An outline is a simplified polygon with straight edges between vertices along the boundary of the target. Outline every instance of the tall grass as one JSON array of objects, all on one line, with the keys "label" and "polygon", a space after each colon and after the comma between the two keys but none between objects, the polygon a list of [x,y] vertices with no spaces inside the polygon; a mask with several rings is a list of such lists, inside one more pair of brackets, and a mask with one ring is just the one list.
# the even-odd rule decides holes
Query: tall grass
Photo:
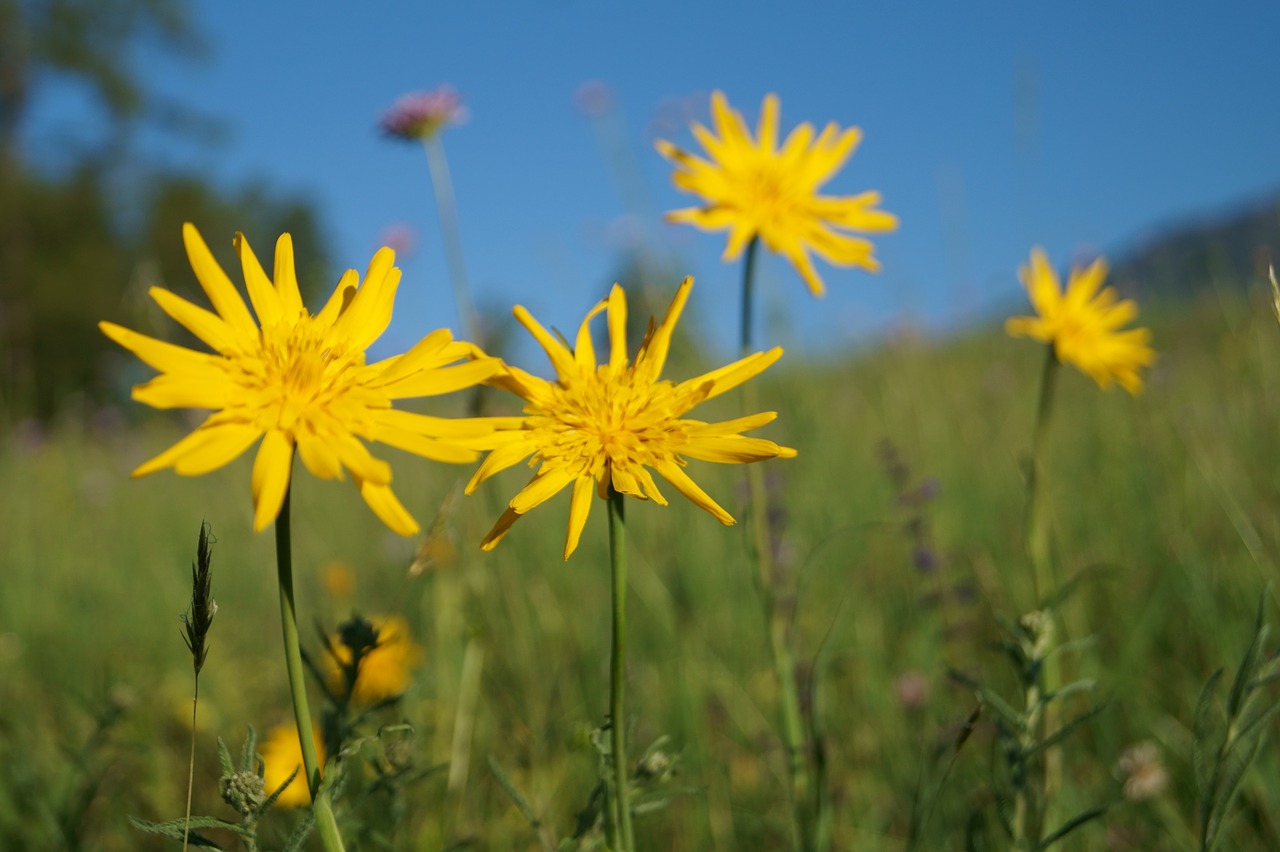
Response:
[{"label": "tall grass", "polygon": [[[798,574],[797,645],[805,700],[820,730],[838,848],[901,849],[921,790],[941,784],[919,848],[963,848],[967,831],[991,835],[989,783],[999,758],[985,717],[947,770],[948,748],[975,707],[974,694],[944,674],[951,668],[999,685],[1013,682],[990,645],[996,612],[1015,617],[1032,592],[1021,543],[1025,480],[1041,351],[986,330],[936,342],[902,336],[855,356],[816,365],[784,361],[760,379],[759,397],[783,415],[765,432],[801,455],[767,470],[785,511],[781,559]],[[189,598],[192,531],[206,518],[217,540],[219,615],[201,685],[195,812],[218,813],[216,735],[237,744],[250,723],[261,729],[290,717],[278,644],[271,536],[251,534],[248,460],[196,481],[165,474],[130,483],[127,471],[179,436],[179,426],[157,419],[140,428],[60,426],[41,438],[15,432],[0,441],[0,772],[0,846],[136,849],[155,842],[128,830],[126,816],[170,816],[184,809],[191,673],[177,618]],[[1162,357],[1141,397],[1102,392],[1071,370],[1060,376],[1048,495],[1065,570],[1097,569],[1064,616],[1070,638],[1097,637],[1089,664],[1110,707],[1065,747],[1062,813],[1073,813],[1119,796],[1118,758],[1129,744],[1154,740],[1172,781],[1159,800],[1126,802],[1067,840],[1064,848],[1195,848],[1196,792],[1190,759],[1192,719],[1206,679],[1248,647],[1258,598],[1280,563],[1280,331],[1261,290],[1257,302],[1222,300],[1146,312]],[[388,534],[349,489],[300,477],[295,487],[295,572],[301,612],[326,614],[328,630],[352,612],[406,614],[428,654],[403,708],[424,762],[448,760],[467,641],[479,641],[484,661],[467,782],[444,815],[445,774],[429,776],[412,789],[399,848],[432,848],[471,838],[476,848],[538,848],[538,837],[485,762],[491,756],[542,823],[545,838],[567,835],[598,774],[588,734],[606,713],[609,576],[605,523],[590,523],[572,564],[560,561],[566,494],[544,511],[551,520],[517,525],[499,550],[481,555],[477,544],[497,514],[480,496],[456,502],[443,523],[458,543],[456,557],[410,578],[416,543]],[[675,799],[664,814],[636,819],[637,847],[693,850],[785,847],[788,828],[785,758],[772,731],[777,699],[744,535],[697,513],[630,506],[629,705],[633,759],[662,735],[690,794]],[[1224,831],[1223,849],[1280,846],[1280,753],[1265,744]],[[416,516],[429,519],[465,473],[405,456],[394,460],[398,491]],[[937,496],[909,506],[882,461],[887,439],[914,481],[936,480]],[[732,511],[742,506],[740,471],[704,464],[697,479]],[[358,578],[351,601],[328,598],[322,568],[341,559]],[[913,563],[912,514],[927,517],[934,568],[925,572]],[[517,469],[492,490],[514,494],[526,475]],[[439,595],[457,616],[439,631]]]}]

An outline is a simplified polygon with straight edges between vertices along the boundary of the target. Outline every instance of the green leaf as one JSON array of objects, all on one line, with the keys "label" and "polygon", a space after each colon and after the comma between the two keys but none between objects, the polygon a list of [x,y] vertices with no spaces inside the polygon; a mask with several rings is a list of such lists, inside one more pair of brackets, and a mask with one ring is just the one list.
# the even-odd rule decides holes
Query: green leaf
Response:
[{"label": "green leaf", "polygon": [[1269,706],[1253,716],[1238,729],[1236,736],[1237,740],[1246,739],[1253,735],[1258,728],[1265,725],[1280,709],[1280,697]]},{"label": "green leaf", "polygon": [[1197,704],[1193,721],[1192,762],[1197,789],[1202,801],[1209,798],[1210,770],[1206,750],[1216,751],[1217,746],[1208,742],[1211,734],[1213,698],[1217,685],[1225,673],[1225,668],[1220,668],[1209,678]]},{"label": "green leaf", "polygon": [[304,843],[309,836],[314,826],[314,814],[312,809],[307,809],[299,819],[281,852],[296,852],[302,848]]},{"label": "green leaf", "polygon": [[1002,699],[999,695],[986,687],[980,686],[978,690],[980,700],[986,705],[990,706],[995,712],[999,716],[1016,729],[1021,731],[1025,724],[1024,714],[1016,710]]},{"label": "green leaf", "polygon": [[[219,849],[223,848],[212,840],[198,833],[195,829],[224,829],[242,837],[252,836],[242,825],[213,817],[204,817],[192,816],[189,823],[191,831],[188,836],[189,845]],[[181,842],[187,832],[187,821],[182,818],[158,823],[129,816],[128,820],[131,826],[138,830],[166,837]]]},{"label": "green leaf", "polygon": [[271,808],[285,790],[299,773],[300,767],[296,767],[293,771],[264,801],[255,812],[257,814],[264,814]]},{"label": "green leaf", "polygon": [[633,794],[631,801],[633,815],[652,812],[663,809],[673,800],[677,798],[705,795],[706,787],[687,786],[664,788]]},{"label": "green leaf", "polygon": [[1252,742],[1247,755],[1228,761],[1225,774],[1216,799],[1206,833],[1208,843],[1206,848],[1212,848],[1216,843],[1218,833],[1236,797],[1240,783],[1255,759],[1262,743],[1262,737],[1256,737]]},{"label": "green leaf", "polygon": [[1096,688],[1097,684],[1096,680],[1090,679],[1081,679],[1061,687],[1056,691],[1046,694],[1043,700],[1047,703],[1052,700],[1060,700],[1079,692],[1089,692]]},{"label": "green leaf", "polygon": [[1093,820],[1097,819],[1106,814],[1110,806],[1106,805],[1090,809],[1072,818],[1042,840],[1037,849],[1046,849],[1052,844],[1062,839],[1075,830]]},{"label": "green leaf", "polygon": [[541,821],[536,815],[528,802],[504,771],[493,756],[489,755],[487,759],[489,767],[491,771],[500,785],[512,800],[536,833],[541,827]]},{"label": "green leaf", "polygon": [[256,748],[257,740],[255,729],[251,725],[247,727],[246,739],[241,752],[240,767],[241,771],[254,772],[258,772]]},{"label": "green leaf", "polygon": [[231,777],[235,772],[231,759],[229,751],[224,741],[219,737],[217,741],[219,758],[221,769],[222,777]]},{"label": "green leaf", "polygon": [[1246,696],[1246,686],[1253,677],[1256,669],[1259,650],[1267,631],[1262,621],[1263,616],[1262,601],[1260,601],[1253,636],[1238,669],[1229,694],[1226,707],[1228,718],[1235,719]]},{"label": "green leaf", "polygon": [[1025,755],[1027,759],[1055,745],[1069,737],[1074,731],[1104,711],[1109,705],[1104,703],[1082,713],[1061,727],[1055,732],[1030,748]]}]

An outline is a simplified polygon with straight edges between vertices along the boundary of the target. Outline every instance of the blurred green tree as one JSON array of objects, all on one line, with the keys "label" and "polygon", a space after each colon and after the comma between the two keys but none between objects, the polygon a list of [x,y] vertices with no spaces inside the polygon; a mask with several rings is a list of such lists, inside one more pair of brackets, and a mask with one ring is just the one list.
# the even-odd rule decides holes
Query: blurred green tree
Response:
[{"label": "blurred green tree", "polygon": [[[228,191],[201,177],[157,171],[140,162],[130,145],[140,122],[174,131],[207,130],[211,124],[188,105],[167,104],[149,91],[130,60],[143,45],[181,57],[201,57],[208,51],[195,28],[188,0],[0,0],[0,422],[30,415],[48,421],[74,399],[93,406],[119,392],[111,374],[113,346],[95,328],[98,319],[113,319],[162,337],[175,333],[173,322],[156,322],[145,290],[157,284],[203,302],[181,247],[180,223],[194,221],[228,270],[238,268],[230,248],[233,232],[243,230],[264,262],[269,265],[275,238],[286,229],[294,235],[301,286],[323,289],[329,277],[318,215],[304,199],[283,196],[260,183]],[[86,123],[89,139],[68,140],[66,150],[30,156],[22,147],[34,104],[60,86],[82,89],[106,118],[95,126]],[[60,166],[46,165],[56,152]]]}]

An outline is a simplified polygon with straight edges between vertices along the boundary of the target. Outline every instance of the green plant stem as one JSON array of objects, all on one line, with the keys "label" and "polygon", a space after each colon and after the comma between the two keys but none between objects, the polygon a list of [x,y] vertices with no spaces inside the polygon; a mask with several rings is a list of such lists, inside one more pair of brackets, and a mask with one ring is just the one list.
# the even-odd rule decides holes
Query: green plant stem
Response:
[{"label": "green plant stem", "polygon": [[[1032,444],[1032,456],[1028,480],[1028,503],[1026,525],[1026,554],[1032,568],[1036,600],[1035,607],[1042,610],[1051,631],[1057,618],[1052,603],[1057,587],[1052,560],[1051,520],[1046,490],[1046,461],[1059,363],[1053,345],[1049,342],[1045,357]],[[1057,726],[1058,706],[1049,702],[1059,683],[1059,656],[1051,653],[1045,655],[1040,665],[1039,683],[1027,686],[1035,693],[1036,710],[1032,710],[1032,697],[1028,696],[1028,710],[1034,714],[1028,721],[1028,737],[1038,738],[1041,733],[1050,734]],[[1050,814],[1057,794],[1062,770],[1062,752],[1056,745],[1046,750],[1043,756],[1044,773],[1040,780],[1043,799],[1036,810],[1034,824],[1044,825]],[[1033,845],[1039,841],[1038,831],[1031,840]]]},{"label": "green plant stem", "polygon": [[194,782],[194,765],[195,759],[199,672],[197,671],[194,676],[193,701],[191,731],[192,729],[189,762],[189,773],[185,815],[185,821],[183,837],[183,852],[188,848],[193,786]]},{"label": "green plant stem", "polygon": [[[1020,850],[1030,850],[1038,848],[1043,826],[1043,820],[1037,799],[1029,785],[1033,783],[1029,773],[1024,772],[1022,782],[1017,785],[1012,828],[1013,848]],[[1024,756],[1033,749],[1037,740],[1037,731],[1043,708],[1039,684],[1032,681],[1024,684],[1024,724],[1019,736],[1019,746]]]},{"label": "green plant stem", "polygon": [[434,193],[446,256],[459,319],[468,341],[481,345],[478,317],[470,292],[463,255],[456,212],[456,204],[451,178],[441,134],[437,132],[423,139],[423,143]]},{"label": "green plant stem", "polygon": [[611,750],[614,794],[613,849],[631,852],[634,848],[627,765],[625,703],[625,667],[626,633],[625,609],[627,574],[625,547],[624,496],[610,487],[608,503],[609,509],[609,547],[611,567],[612,613],[610,716]]},{"label": "green plant stem", "polygon": [[287,672],[306,778],[312,798],[317,831],[326,852],[342,852],[344,848],[333,811],[328,791],[321,789],[321,775],[306,691],[305,672],[301,655],[294,597],[291,552],[290,513],[291,489],[287,491],[276,522],[276,549],[282,630]]},{"label": "green plant stem", "polygon": [[1048,503],[1045,493],[1045,459],[1051,420],[1054,394],[1059,363],[1051,343],[1049,343],[1042,373],[1040,392],[1033,436],[1032,457],[1028,480],[1029,498],[1026,525],[1026,552],[1032,567],[1037,601],[1036,608],[1043,607],[1056,590],[1051,561],[1050,520]]},{"label": "green plant stem", "polygon": [[[782,603],[783,597],[775,568],[768,524],[768,508],[763,469],[750,463],[746,467],[749,501],[749,535],[750,547],[758,569],[758,582],[768,631],[771,660],[779,691],[781,733],[787,757],[792,844],[795,849],[812,849],[813,832],[821,802],[820,793],[812,784],[805,747],[806,735],[800,702],[789,615]],[[754,352],[752,343],[754,274],[759,238],[755,236],[747,246],[744,261],[742,293],[740,354],[744,358]],[[745,413],[754,413],[758,408],[755,383],[744,383],[742,391]]]}]

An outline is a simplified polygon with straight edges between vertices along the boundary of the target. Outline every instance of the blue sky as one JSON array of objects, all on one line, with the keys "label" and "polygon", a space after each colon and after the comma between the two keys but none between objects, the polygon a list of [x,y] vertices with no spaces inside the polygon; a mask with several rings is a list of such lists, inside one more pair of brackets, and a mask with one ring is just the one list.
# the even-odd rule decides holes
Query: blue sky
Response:
[{"label": "blue sky", "polygon": [[[426,327],[457,326],[422,150],[380,138],[375,121],[400,93],[450,82],[463,94],[472,119],[446,135],[471,283],[482,303],[523,304],[547,324],[573,329],[616,271],[622,216],[637,214],[685,273],[694,274],[697,320],[729,348],[736,326],[739,267],[719,262],[724,236],[658,224],[660,212],[689,202],[669,184],[669,167],[651,148],[655,119],[689,104],[705,120],[708,92],[720,87],[753,125],[765,92],[781,95],[783,132],[804,120],[861,126],[863,145],[825,191],[841,194],[877,188],[902,228],[877,240],[881,274],[819,266],[830,292],[813,301],[797,275],[777,257],[763,262],[761,289],[770,324],[759,339],[807,354],[846,349],[901,323],[943,327],[1023,304],[1015,272],[1037,243],[1059,264],[1094,251],[1116,253],[1159,226],[1230,208],[1280,187],[1280,117],[1275,90],[1280,4],[1125,3],[802,3],[539,0],[452,3],[200,3],[197,13],[212,53],[204,62],[140,53],[137,67],[157,91],[226,121],[227,139],[205,142],[150,135],[143,140],[154,162],[198,169],[233,184],[259,180],[312,198],[321,208],[338,264],[363,267],[389,227],[408,224],[418,235],[417,251],[401,259],[405,277],[388,345],[411,343]],[[641,192],[635,200],[622,198],[591,122],[574,104],[574,92],[588,80],[609,85]],[[64,98],[39,115],[33,145],[93,116]],[[678,121],[666,131],[677,144],[693,143]],[[276,235],[249,235],[264,254]]]}]

